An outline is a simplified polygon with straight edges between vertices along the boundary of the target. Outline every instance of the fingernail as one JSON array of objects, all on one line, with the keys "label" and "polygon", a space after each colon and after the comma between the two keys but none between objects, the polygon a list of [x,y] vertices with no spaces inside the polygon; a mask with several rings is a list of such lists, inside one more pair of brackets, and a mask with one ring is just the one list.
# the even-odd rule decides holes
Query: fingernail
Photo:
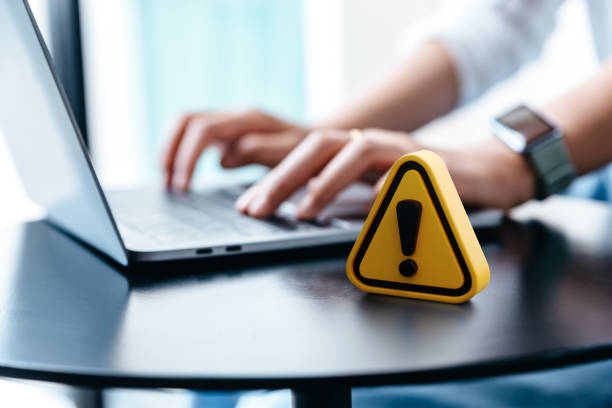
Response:
[{"label": "fingernail", "polygon": [[313,177],[315,178],[310,179],[307,185],[307,190],[314,190],[318,187],[318,183],[319,179],[318,177]]},{"label": "fingernail", "polygon": [[181,174],[181,175],[179,179],[180,181],[180,190],[183,192],[187,192],[189,188],[189,181],[190,181],[186,173]]},{"label": "fingernail", "polygon": [[298,218],[303,219],[311,219],[315,217],[318,211],[312,196],[307,194],[300,202],[297,209],[297,214]]},{"label": "fingernail", "polygon": [[248,196],[247,192],[245,192],[237,199],[235,203],[235,207],[238,211],[243,212],[245,211],[248,204],[249,203]]},{"label": "fingernail", "polygon": [[256,197],[248,207],[248,213],[253,216],[266,216],[269,211],[269,206],[268,201],[266,196],[261,194]]},{"label": "fingernail", "polygon": [[170,182],[170,186],[171,190],[176,191],[180,190],[179,189],[180,184],[179,183],[179,178],[177,174],[175,173],[171,179]]},{"label": "fingernail", "polygon": [[173,190],[178,191],[180,190],[183,184],[184,180],[184,176],[182,172],[175,172],[172,178],[171,183]]}]

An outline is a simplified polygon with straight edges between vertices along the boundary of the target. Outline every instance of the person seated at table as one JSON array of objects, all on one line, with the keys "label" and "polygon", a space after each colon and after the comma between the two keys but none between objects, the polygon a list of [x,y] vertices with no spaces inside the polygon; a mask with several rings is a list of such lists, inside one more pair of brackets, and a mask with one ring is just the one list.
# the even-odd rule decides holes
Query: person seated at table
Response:
[{"label": "person seated at table", "polygon": [[[187,191],[197,162],[203,151],[214,145],[220,149],[222,166],[232,168],[255,163],[273,168],[237,200],[236,209],[254,217],[270,217],[282,202],[300,187],[307,186],[307,193],[298,205],[298,217],[306,219],[315,217],[342,190],[357,179],[371,181],[374,195],[381,188],[386,172],[400,156],[426,147],[411,137],[411,132],[439,117],[477,98],[493,85],[511,75],[522,65],[536,57],[555,23],[555,13],[564,0],[488,0],[466,9],[452,21],[428,24],[431,30],[418,36],[422,39],[409,58],[368,95],[327,122],[311,126],[302,126],[256,110],[244,112],[202,112],[183,115],[171,137],[164,156],[165,182],[169,189]],[[588,0],[595,43],[601,65],[591,77],[568,93],[540,108],[540,113],[562,129],[569,160],[578,175],[593,173],[590,197],[611,200],[612,196],[612,168],[606,167],[612,160],[612,3],[601,0]],[[538,176],[531,163],[494,136],[478,145],[453,150],[427,147],[439,154],[446,163],[463,203],[467,205],[508,209],[536,197],[538,190]],[[548,387],[537,402],[558,401],[555,396],[564,395],[563,387]],[[612,365],[606,362],[603,367],[608,374],[587,384],[590,390],[605,390],[600,378],[610,378]],[[545,373],[560,379],[559,384],[570,384],[562,378],[575,379],[575,374],[564,377],[559,369]],[[391,393],[397,402],[411,395],[409,388]],[[494,393],[488,396],[516,401],[517,395]],[[605,395],[608,404],[612,403],[612,395]],[[496,384],[496,379],[490,379],[487,384]]]},{"label": "person seated at table", "polygon": [[[236,206],[241,212],[257,217],[269,217],[298,187],[307,186],[308,193],[299,204],[298,216],[311,219],[343,189],[356,180],[377,178],[373,185],[374,193],[380,188],[387,168],[402,155],[426,147],[410,137],[410,132],[476,98],[494,84],[512,74],[518,67],[537,55],[543,41],[554,26],[554,12],[562,0],[533,1],[515,0],[511,1],[488,1],[453,24],[432,32],[407,61],[370,94],[329,121],[312,127],[298,125],[256,110],[241,112],[204,112],[183,115],[170,140],[164,156],[164,169],[168,188],[184,191],[188,189],[198,159],[205,149],[216,145],[222,152],[221,166],[232,168],[254,163],[273,167],[271,171],[238,199]],[[585,174],[601,168],[612,160],[612,61],[607,54],[612,52],[612,33],[608,38],[596,37],[598,49],[605,60],[594,75],[572,91],[541,108],[540,112],[563,129],[570,158],[578,174]],[[507,209],[533,198],[536,193],[536,180],[528,162],[497,139],[492,137],[479,145],[455,150],[428,147],[441,155],[447,165],[464,204]],[[593,5],[605,8],[608,13],[590,13],[601,27],[593,32],[603,33],[612,26],[605,23],[612,20],[612,6],[595,1]],[[612,172],[608,168],[596,177],[607,183],[592,191],[601,198],[612,197]],[[360,138],[352,138],[349,129],[362,129]]]}]

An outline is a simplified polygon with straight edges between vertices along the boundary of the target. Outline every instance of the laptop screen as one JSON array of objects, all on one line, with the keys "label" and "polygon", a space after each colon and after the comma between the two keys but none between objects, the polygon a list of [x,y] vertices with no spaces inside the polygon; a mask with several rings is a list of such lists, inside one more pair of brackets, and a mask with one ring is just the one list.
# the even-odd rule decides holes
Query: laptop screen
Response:
[{"label": "laptop screen", "polygon": [[127,264],[127,257],[121,240],[90,162],[64,93],[53,70],[50,58],[26,1],[0,0],[0,90],[0,129],[28,195],[36,202],[45,208],[49,220],[122,264]]}]

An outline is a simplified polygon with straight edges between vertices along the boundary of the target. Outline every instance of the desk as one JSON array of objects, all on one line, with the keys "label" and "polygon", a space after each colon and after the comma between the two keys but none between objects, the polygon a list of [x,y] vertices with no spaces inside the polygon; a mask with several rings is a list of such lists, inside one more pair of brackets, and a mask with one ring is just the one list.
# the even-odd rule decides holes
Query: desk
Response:
[{"label": "desk", "polygon": [[316,249],[257,257],[168,264],[122,272],[41,221],[4,228],[0,233],[0,375],[64,383],[98,390],[108,387],[160,387],[217,390],[265,388],[293,388],[295,406],[350,406],[350,387],[391,384],[408,384],[469,378],[553,367],[612,357],[612,215],[607,206],[585,201],[557,198],[519,208],[502,226],[478,231],[492,272],[490,287],[463,306],[365,294],[352,286],[345,277],[344,266],[348,248]]}]

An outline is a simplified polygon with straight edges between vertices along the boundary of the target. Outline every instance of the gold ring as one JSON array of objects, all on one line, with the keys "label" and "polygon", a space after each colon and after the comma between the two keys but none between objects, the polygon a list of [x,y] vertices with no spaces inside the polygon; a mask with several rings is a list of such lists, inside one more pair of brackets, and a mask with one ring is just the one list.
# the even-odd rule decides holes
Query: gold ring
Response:
[{"label": "gold ring", "polygon": [[363,136],[363,134],[361,130],[359,129],[352,129],[349,131],[349,135],[352,141],[353,140],[357,140],[362,138]]}]

